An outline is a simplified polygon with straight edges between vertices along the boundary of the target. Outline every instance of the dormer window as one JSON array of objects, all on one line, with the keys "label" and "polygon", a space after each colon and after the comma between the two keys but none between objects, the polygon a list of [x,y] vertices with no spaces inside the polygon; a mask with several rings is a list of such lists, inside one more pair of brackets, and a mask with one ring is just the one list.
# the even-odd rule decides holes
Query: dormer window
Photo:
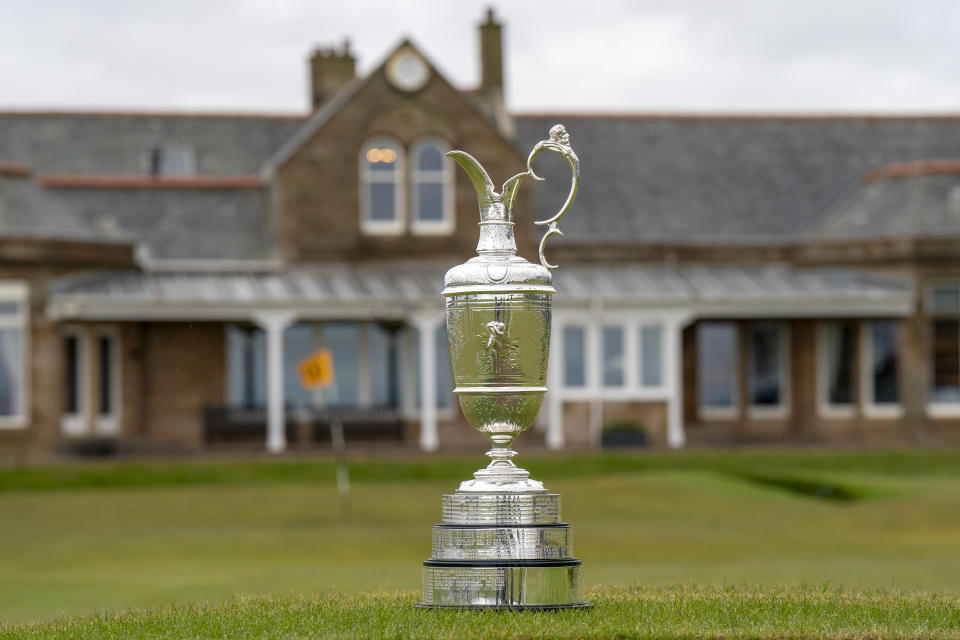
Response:
[{"label": "dormer window", "polygon": [[170,143],[153,146],[146,150],[143,157],[144,172],[152,176],[188,176],[196,174],[196,166],[194,148],[187,144]]},{"label": "dormer window", "polygon": [[409,149],[410,165],[407,169],[405,150],[395,139],[381,136],[370,140],[361,149],[359,160],[360,168],[360,210],[361,228],[365,233],[375,235],[398,235],[408,230],[414,234],[427,235],[449,234],[454,228],[453,172],[450,161],[444,156],[450,147],[441,139],[430,137],[419,138]]},{"label": "dormer window", "polygon": [[369,141],[362,149],[360,158],[361,224],[364,231],[373,234],[398,234],[404,230],[404,218],[402,209],[403,197],[403,149],[394,139],[382,137]]},{"label": "dormer window", "polygon": [[449,233],[454,227],[452,188],[452,174],[450,162],[443,156],[450,148],[440,140],[432,138],[425,138],[414,144],[411,151],[412,215],[412,229],[414,233],[431,234]]}]

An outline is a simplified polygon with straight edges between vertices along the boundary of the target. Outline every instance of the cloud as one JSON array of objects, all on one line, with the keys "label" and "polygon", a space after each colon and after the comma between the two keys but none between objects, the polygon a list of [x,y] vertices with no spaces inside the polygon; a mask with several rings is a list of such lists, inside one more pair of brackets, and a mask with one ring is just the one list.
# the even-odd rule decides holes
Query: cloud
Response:
[{"label": "cloud", "polygon": [[[519,1],[503,3],[499,12],[506,24],[508,102],[516,110],[634,111],[672,109],[696,111],[763,110],[960,110],[960,86],[955,82],[956,42],[960,41],[960,3],[943,0],[890,1],[818,0],[765,2],[741,0],[595,1],[556,0],[550,3]],[[450,2],[333,2],[246,0],[169,0],[163,3],[134,3],[117,0],[48,1],[0,4],[0,107],[38,106],[302,111],[306,105],[306,57],[315,44],[330,45],[351,37],[362,73],[371,69],[402,36],[411,36],[456,85],[472,86],[478,79],[478,46],[476,28],[488,2],[481,0]]]}]

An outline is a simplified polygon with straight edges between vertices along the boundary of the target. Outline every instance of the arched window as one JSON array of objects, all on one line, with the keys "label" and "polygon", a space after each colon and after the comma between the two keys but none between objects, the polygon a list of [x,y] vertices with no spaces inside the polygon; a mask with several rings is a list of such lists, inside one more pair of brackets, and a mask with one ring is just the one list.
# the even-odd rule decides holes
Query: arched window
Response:
[{"label": "arched window", "polygon": [[381,137],[370,140],[362,148],[359,160],[360,172],[361,227],[365,232],[375,234],[397,234],[402,232],[404,227],[403,204],[404,197],[403,182],[403,150],[399,143],[391,138]]},{"label": "arched window", "polygon": [[443,141],[435,138],[424,138],[414,143],[411,153],[411,182],[412,228],[415,233],[430,234],[441,234],[450,233],[454,227],[453,204],[453,177],[451,161],[443,155],[450,149]]}]

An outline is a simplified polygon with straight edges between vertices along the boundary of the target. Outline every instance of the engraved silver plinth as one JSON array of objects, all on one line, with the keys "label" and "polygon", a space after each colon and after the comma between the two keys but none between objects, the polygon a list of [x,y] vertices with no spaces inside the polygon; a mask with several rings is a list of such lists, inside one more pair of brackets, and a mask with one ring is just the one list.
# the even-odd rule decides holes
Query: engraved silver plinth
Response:
[{"label": "engraved silver plinth", "polygon": [[473,526],[459,527],[455,525],[435,525],[433,532],[433,545],[432,560],[485,560],[538,558],[543,559],[561,559],[573,557],[572,531],[569,524],[560,523],[550,526],[520,527],[479,527]]},{"label": "engraved silver plinth", "polygon": [[487,494],[459,492],[455,494],[450,494],[442,496],[442,521],[446,524],[475,525],[489,525],[516,526],[554,524],[560,522],[560,494],[539,493],[517,494]]},{"label": "engraved silver plinth", "polygon": [[[574,201],[579,185],[579,161],[561,124],[551,128],[549,139],[539,142],[527,158],[527,170],[509,179],[498,194],[488,174],[472,156],[457,150],[448,154],[466,170],[476,190],[480,207],[480,237],[476,257],[449,270],[445,277],[446,318],[456,394],[466,420],[490,441],[489,463],[442,500],[442,522],[433,528],[432,558],[424,562],[421,607],[462,607],[557,608],[591,606],[582,601],[580,590],[580,561],[573,556],[571,526],[560,521],[560,499],[513,462],[512,440],[534,423],[547,390],[546,379],[551,330],[552,266],[544,257],[546,239],[561,232],[556,225]],[[540,179],[532,169],[533,159],[545,149],[557,152],[567,160],[572,170],[570,193],[558,214],[536,223],[548,227],[539,244],[540,264],[534,264],[516,255],[512,211],[519,185],[526,178]]]}]

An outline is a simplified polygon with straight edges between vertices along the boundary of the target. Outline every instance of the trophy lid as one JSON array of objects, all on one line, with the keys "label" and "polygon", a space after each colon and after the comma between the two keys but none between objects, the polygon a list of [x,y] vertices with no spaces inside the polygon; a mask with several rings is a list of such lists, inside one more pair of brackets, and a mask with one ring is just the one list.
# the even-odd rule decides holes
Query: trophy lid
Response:
[{"label": "trophy lid", "polygon": [[[528,157],[527,170],[507,179],[499,193],[486,171],[474,157],[462,151],[450,151],[447,155],[455,160],[468,174],[476,190],[480,213],[480,231],[476,257],[449,270],[445,275],[443,296],[467,293],[495,293],[528,292],[551,294],[555,292],[550,271],[556,266],[548,263],[544,255],[544,244],[551,235],[562,234],[556,223],[566,212],[576,195],[579,183],[579,161],[569,145],[569,137],[563,125],[556,125],[549,131],[549,138],[538,143]],[[541,240],[539,250],[540,264],[534,264],[515,254],[517,249],[514,237],[513,208],[520,183],[527,177],[543,180],[534,173],[531,164],[536,155],[544,150],[553,150],[566,158],[573,172],[571,189],[566,202],[559,212],[549,219],[534,223],[549,226]]]}]

